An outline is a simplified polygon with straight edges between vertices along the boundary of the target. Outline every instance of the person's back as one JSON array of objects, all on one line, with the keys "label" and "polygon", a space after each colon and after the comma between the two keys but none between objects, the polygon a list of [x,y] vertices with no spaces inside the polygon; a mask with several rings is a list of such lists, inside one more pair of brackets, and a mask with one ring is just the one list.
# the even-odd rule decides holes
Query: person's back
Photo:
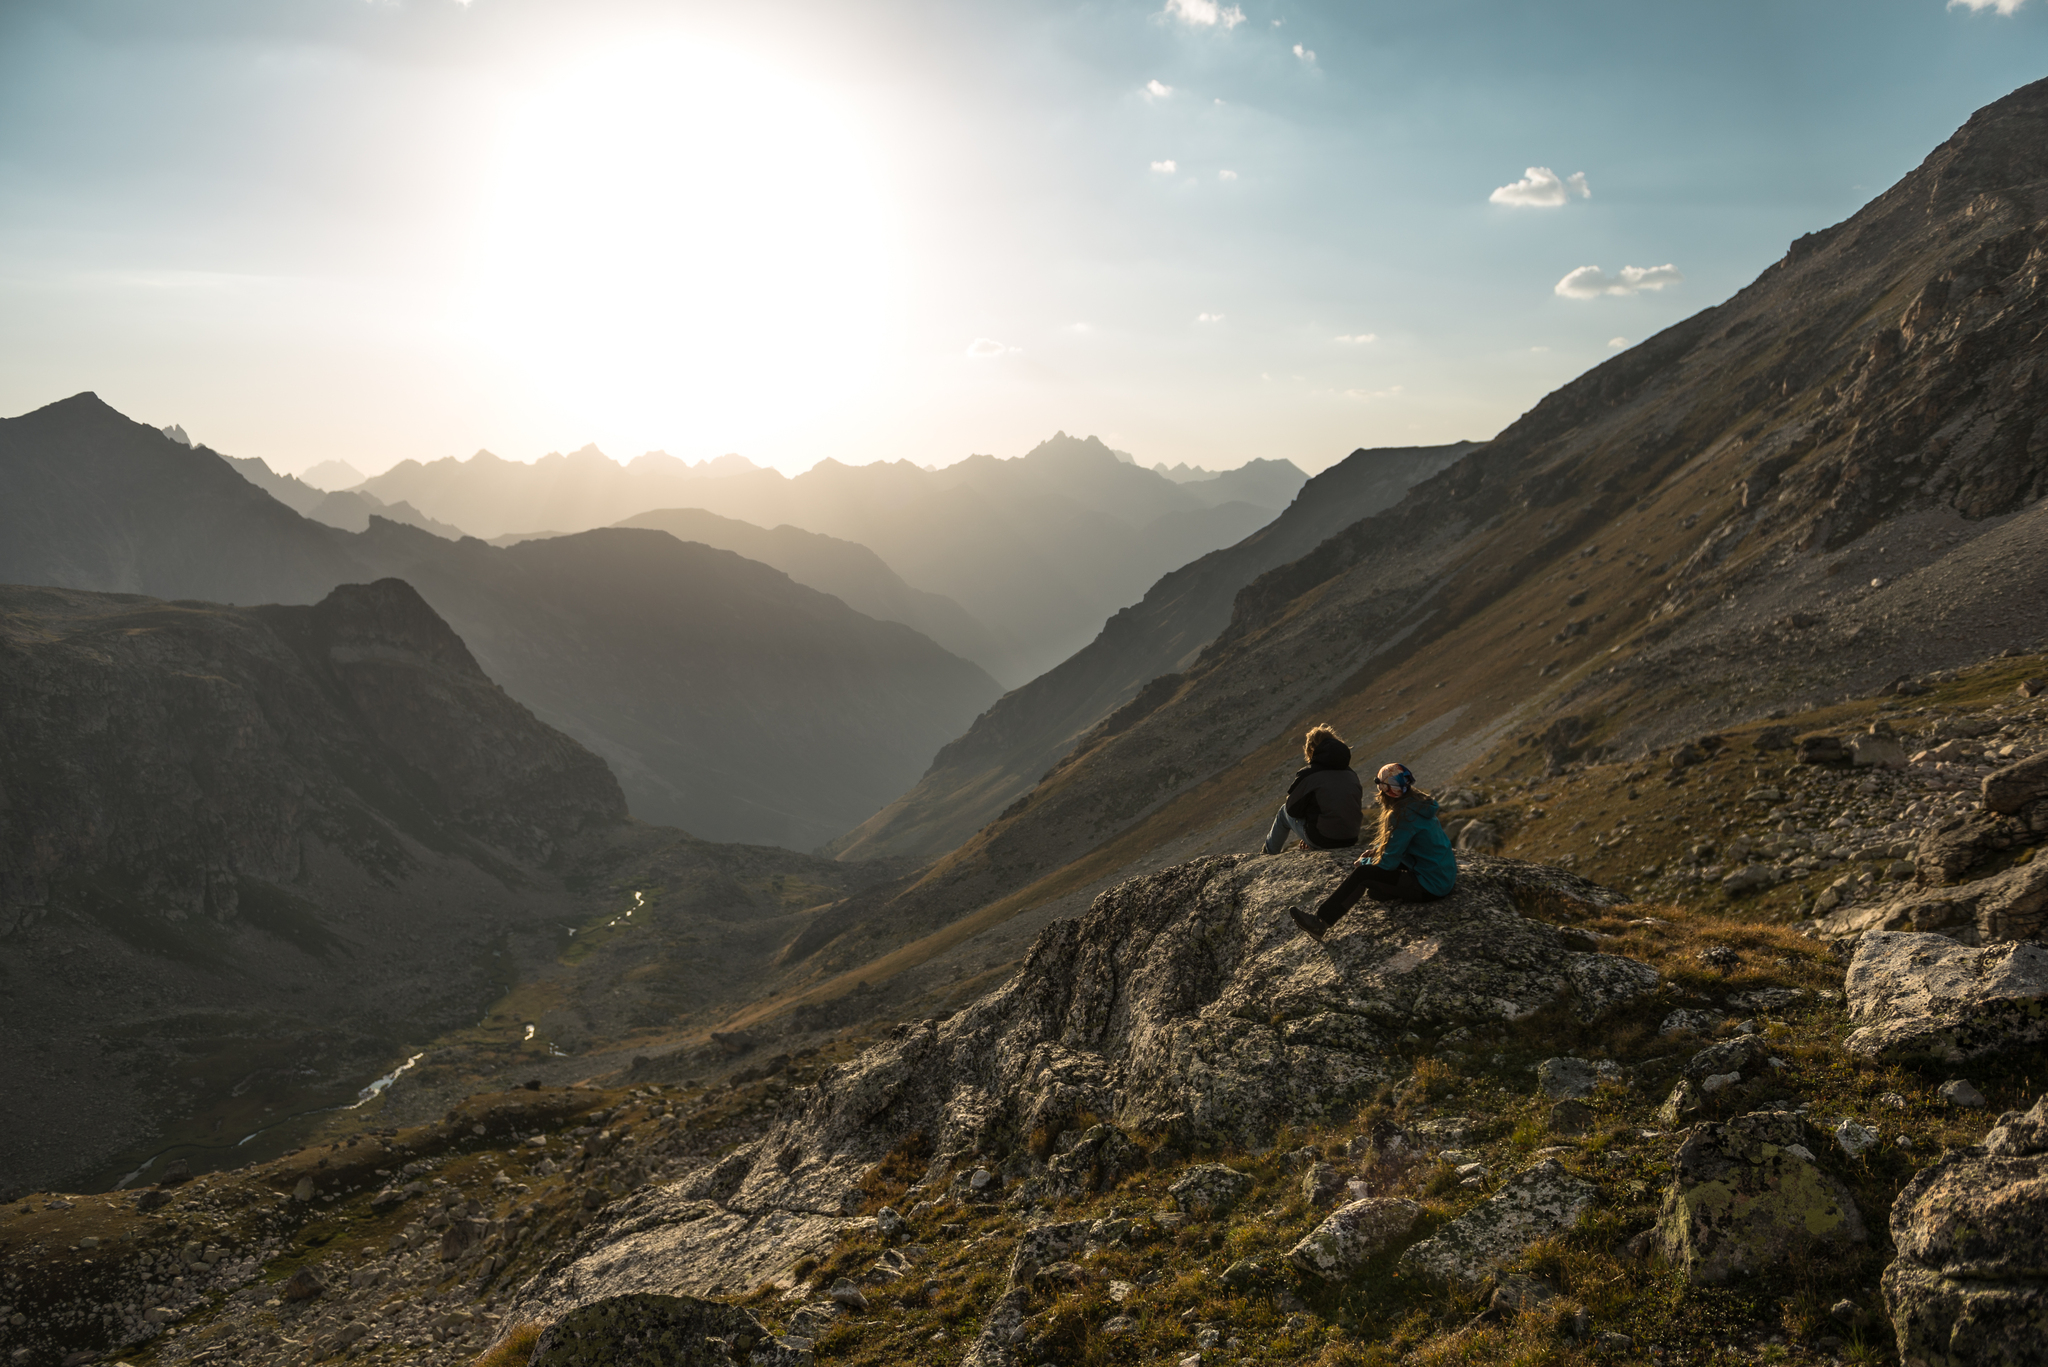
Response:
[{"label": "person's back", "polygon": [[1363,787],[1351,766],[1351,753],[1347,744],[1326,724],[1313,727],[1304,738],[1304,758],[1309,762],[1297,772],[1266,841],[1267,854],[1279,854],[1290,832],[1315,849],[1335,849],[1357,845],[1363,822]]}]

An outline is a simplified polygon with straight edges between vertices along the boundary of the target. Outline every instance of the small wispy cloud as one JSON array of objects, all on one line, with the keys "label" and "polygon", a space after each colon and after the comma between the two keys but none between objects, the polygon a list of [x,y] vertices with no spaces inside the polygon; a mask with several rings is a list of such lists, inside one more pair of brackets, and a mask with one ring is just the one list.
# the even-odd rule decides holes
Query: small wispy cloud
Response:
[{"label": "small wispy cloud", "polygon": [[1401,393],[1401,386],[1397,385],[1387,389],[1370,391],[1357,388],[1350,388],[1342,391],[1342,396],[1349,399],[1368,402],[1396,396]]},{"label": "small wispy cloud", "polygon": [[1238,172],[1228,169],[1220,169],[1217,174],[1219,181],[1236,181],[1238,178]]},{"label": "small wispy cloud", "polygon": [[967,347],[964,354],[970,358],[981,359],[991,359],[1017,352],[1020,348],[1013,347],[987,337],[977,337]]},{"label": "small wispy cloud", "polygon": [[1197,316],[1196,322],[1201,323],[1219,323],[1225,320],[1224,313],[1201,312]]},{"label": "small wispy cloud", "polygon": [[1531,354],[1543,354],[1551,351],[1550,346],[1539,345],[1530,347]]},{"label": "small wispy cloud", "polygon": [[1685,277],[1672,264],[1648,268],[1625,266],[1617,276],[1610,276],[1597,266],[1584,266],[1571,271],[1554,286],[1554,293],[1561,297],[1573,299],[1591,299],[1605,295],[1626,296],[1645,291],[1658,291],[1668,285],[1682,282]]},{"label": "small wispy cloud", "polygon": [[1305,63],[1313,65],[1316,61],[1316,53],[1303,45],[1296,43],[1293,48],[1294,55]]},{"label": "small wispy cloud", "polygon": [[1229,30],[1246,21],[1246,17],[1242,9],[1236,5],[1224,6],[1217,0],[1168,0],[1161,16],[1176,19],[1193,26],[1208,27],[1220,27]]},{"label": "small wispy cloud", "polygon": [[1170,97],[1174,92],[1174,88],[1156,79],[1149,80],[1142,93],[1146,99],[1154,101]]},{"label": "small wispy cloud", "polygon": [[1948,0],[1947,9],[1966,8],[1974,12],[1981,12],[1988,9],[2002,15],[2010,16],[2020,8],[2025,0]]},{"label": "small wispy cloud", "polygon": [[1628,338],[1618,336],[1610,338],[1606,345],[1611,349],[1625,349],[1628,345]]},{"label": "small wispy cloud", "polygon": [[1360,333],[1334,336],[1333,341],[1339,344],[1350,345],[1365,345],[1377,341],[1377,335],[1373,333]]},{"label": "small wispy cloud", "polygon": [[1087,333],[1092,331],[1092,325],[1085,321],[1078,321],[1068,325],[1068,330],[1077,333]]},{"label": "small wispy cloud", "polygon": [[1150,168],[1154,173],[1171,174],[1177,172],[1177,163],[1171,159],[1150,162]]},{"label": "small wispy cloud", "polygon": [[1565,205],[1571,197],[1590,198],[1590,191],[1585,174],[1580,171],[1562,179],[1549,167],[1528,167],[1522,180],[1497,188],[1488,196],[1490,202],[1520,207],[1559,207]]}]

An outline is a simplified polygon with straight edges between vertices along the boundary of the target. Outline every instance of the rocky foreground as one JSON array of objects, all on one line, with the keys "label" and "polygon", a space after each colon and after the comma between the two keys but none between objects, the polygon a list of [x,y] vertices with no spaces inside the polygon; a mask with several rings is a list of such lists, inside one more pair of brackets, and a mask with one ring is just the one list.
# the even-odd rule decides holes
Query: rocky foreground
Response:
[{"label": "rocky foreground", "polygon": [[907,1024],[854,1057],[786,1058],[734,1088],[543,1089],[475,1099],[433,1126],[362,1136],[255,1167],[127,1193],[28,1199],[0,1216],[0,1350],[19,1363],[275,1363],[956,1362],[1528,1360],[2003,1362],[2041,1360],[2041,1195],[2048,1108],[2029,1092],[2044,975],[2038,945],[1971,945],[1927,932],[1863,931],[1849,958],[1796,931],[1639,904],[1557,869],[1475,857],[1454,897],[1430,906],[1365,903],[1321,946],[1285,928],[1284,909],[1331,886],[1342,857],[1300,852],[1201,860],[1111,890],[1082,918],[1049,927],[1012,983],[948,1019]]}]

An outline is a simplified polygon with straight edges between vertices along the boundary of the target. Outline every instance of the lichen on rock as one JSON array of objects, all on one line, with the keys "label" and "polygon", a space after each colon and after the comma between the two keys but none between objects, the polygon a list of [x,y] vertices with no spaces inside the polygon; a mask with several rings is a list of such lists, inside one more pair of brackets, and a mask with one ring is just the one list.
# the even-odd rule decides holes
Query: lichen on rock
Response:
[{"label": "lichen on rock", "polygon": [[1597,1199],[1597,1188],[1567,1172],[1555,1159],[1547,1159],[1510,1179],[1500,1191],[1430,1237],[1408,1249],[1399,1260],[1401,1270],[1435,1284],[1466,1290],[1476,1289],[1494,1272],[1536,1242],[1570,1230]]},{"label": "lichen on rock", "polygon": [[1668,1259],[1695,1285],[1718,1283],[1777,1264],[1815,1242],[1859,1243],[1867,1236],[1862,1217],[1845,1185],[1819,1168],[1813,1152],[1820,1145],[1797,1112],[1753,1112],[1724,1123],[1697,1124],[1678,1151],[1658,1226],[1658,1241]]}]

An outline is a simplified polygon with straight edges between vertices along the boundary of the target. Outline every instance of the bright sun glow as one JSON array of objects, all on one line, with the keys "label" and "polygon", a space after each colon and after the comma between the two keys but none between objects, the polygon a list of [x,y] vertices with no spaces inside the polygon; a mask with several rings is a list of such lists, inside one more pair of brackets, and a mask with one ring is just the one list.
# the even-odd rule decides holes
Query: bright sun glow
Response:
[{"label": "bright sun glow", "polygon": [[636,44],[583,61],[519,105],[507,132],[473,280],[471,316],[484,339],[508,356],[549,405],[588,431],[639,433],[685,451],[739,448],[841,405],[868,380],[893,338],[895,247],[875,166],[849,116],[820,93],[733,52],[675,41]]}]

